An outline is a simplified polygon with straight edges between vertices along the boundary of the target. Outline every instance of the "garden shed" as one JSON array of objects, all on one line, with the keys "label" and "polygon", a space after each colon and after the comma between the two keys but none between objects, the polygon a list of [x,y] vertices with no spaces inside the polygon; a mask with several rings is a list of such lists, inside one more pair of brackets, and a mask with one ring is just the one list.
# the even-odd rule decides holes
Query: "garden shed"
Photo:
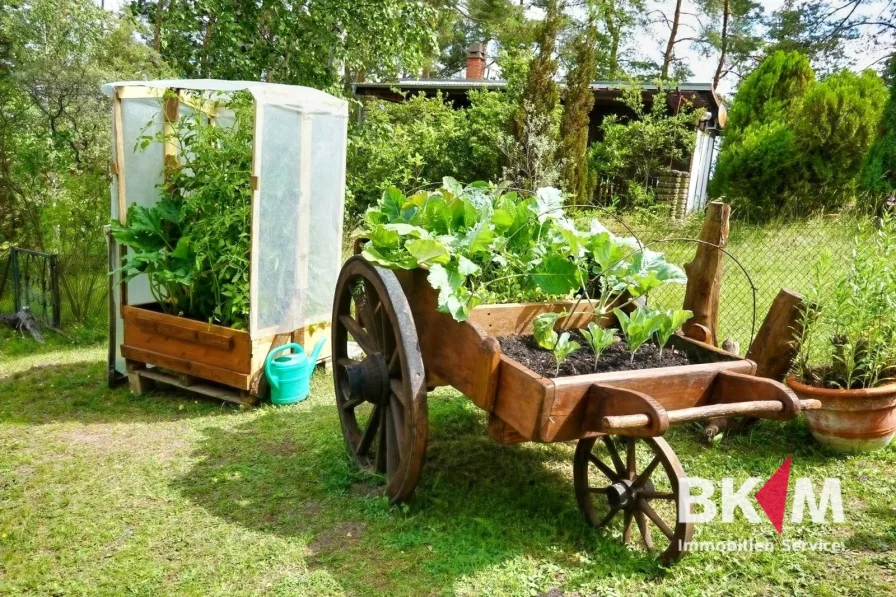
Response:
[{"label": "garden shed", "polygon": [[[252,97],[251,174],[251,213],[249,229],[249,304],[247,325],[228,327],[161,312],[145,274],[123,281],[121,272],[114,274],[110,296],[110,378],[129,373],[132,389],[139,391],[163,370],[174,372],[183,385],[205,385],[207,379],[228,386],[242,398],[261,395],[263,384],[262,363],[272,348],[293,341],[305,344],[327,335],[333,293],[341,261],[348,103],[318,90],[303,87],[253,82],[206,80],[163,80],[108,83],[102,89],[113,101],[113,136],[111,217],[125,224],[130,206],[151,207],[159,202],[165,180],[165,164],[182,161],[177,144],[165,140],[164,132],[180,120],[201,111],[200,120],[214,126],[233,127],[235,119],[225,100],[237,93],[248,92]],[[117,271],[129,250],[110,237],[110,270]]]}]

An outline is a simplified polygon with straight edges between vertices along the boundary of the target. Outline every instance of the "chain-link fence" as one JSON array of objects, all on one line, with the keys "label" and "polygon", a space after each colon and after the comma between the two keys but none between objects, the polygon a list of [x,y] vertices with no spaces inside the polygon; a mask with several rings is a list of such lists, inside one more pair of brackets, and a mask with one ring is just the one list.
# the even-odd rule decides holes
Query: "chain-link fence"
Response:
[{"label": "chain-link fence", "polygon": [[3,300],[0,304],[4,311],[12,313],[24,308],[29,310],[35,319],[51,327],[58,327],[60,319],[60,299],[57,255],[19,248],[13,246],[7,252],[0,278],[0,296]]},{"label": "chain-link fence", "polygon": [[[834,259],[830,279],[822,282],[823,286],[832,285],[838,273],[845,271],[856,238],[868,233],[873,225],[871,218],[850,214],[839,215],[761,224],[744,223],[735,219],[731,221],[729,238],[720,294],[719,332],[720,340],[731,339],[739,343],[741,354],[745,353],[778,291],[784,287],[805,295],[814,281],[814,267],[823,252],[829,251]],[[608,219],[607,225],[617,233],[636,236],[651,249],[664,252],[670,261],[680,266],[694,259],[696,243],[680,240],[663,243],[663,239],[698,239],[703,220],[699,213],[681,222],[632,223],[633,218]],[[669,285],[651,293],[650,302],[663,307],[682,307],[685,286]]]},{"label": "chain-link fence", "polygon": [[0,313],[11,314],[23,306],[28,307],[34,317],[44,325],[56,328],[69,328],[74,325],[91,326],[104,325],[107,315],[107,283],[105,255],[101,253],[60,255],[49,254],[18,248],[11,248],[0,252]]}]

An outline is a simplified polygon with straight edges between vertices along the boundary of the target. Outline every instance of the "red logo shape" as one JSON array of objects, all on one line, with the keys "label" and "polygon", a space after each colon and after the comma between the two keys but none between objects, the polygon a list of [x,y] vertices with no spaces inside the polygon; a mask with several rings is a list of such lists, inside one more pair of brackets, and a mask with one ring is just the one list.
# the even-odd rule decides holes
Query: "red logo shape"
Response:
[{"label": "red logo shape", "polygon": [[783,463],[780,468],[776,471],[756,494],[755,498],[779,534],[782,533],[792,458],[791,454]]}]

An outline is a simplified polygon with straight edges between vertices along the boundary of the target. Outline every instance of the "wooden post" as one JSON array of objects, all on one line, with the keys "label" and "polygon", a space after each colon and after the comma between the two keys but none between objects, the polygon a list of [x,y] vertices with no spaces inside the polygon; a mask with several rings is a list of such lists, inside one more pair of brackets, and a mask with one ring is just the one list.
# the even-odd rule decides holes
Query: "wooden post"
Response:
[{"label": "wooden post", "polygon": [[[757,363],[756,376],[782,381],[788,372],[794,359],[799,351],[800,346],[796,339],[802,332],[801,311],[805,302],[804,298],[798,294],[787,289],[781,289],[772,304],[745,357]],[[710,444],[714,437],[727,429],[741,431],[749,427],[759,419],[752,417],[741,418],[737,423],[731,417],[708,420],[704,432],[704,439]]]},{"label": "wooden post", "polygon": [[803,297],[796,293],[787,289],[781,289],[772,304],[758,332],[745,357],[757,363],[756,375],[779,381],[783,380],[800,348],[794,337],[802,334],[801,310],[805,302]]},{"label": "wooden post", "polygon": [[718,339],[718,306],[724,259],[724,253],[717,248],[726,248],[729,230],[730,206],[718,201],[714,201],[708,204],[698,246],[693,260],[684,266],[688,279],[683,306],[684,309],[691,310],[694,314],[683,326],[686,336],[693,325],[701,325],[709,331],[708,343],[715,345]]}]

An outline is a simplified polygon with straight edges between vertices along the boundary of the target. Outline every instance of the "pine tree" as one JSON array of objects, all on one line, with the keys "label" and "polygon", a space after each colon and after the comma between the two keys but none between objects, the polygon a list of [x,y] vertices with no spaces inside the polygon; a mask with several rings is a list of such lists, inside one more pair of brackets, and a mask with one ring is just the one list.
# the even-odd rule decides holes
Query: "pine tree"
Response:
[{"label": "pine tree", "polygon": [[892,198],[896,192],[896,56],[890,58],[887,68],[887,78],[890,92],[889,97],[878,125],[878,133],[865,158],[860,181],[862,189],[868,193],[872,201],[879,204],[882,199]]},{"label": "pine tree", "polygon": [[597,30],[593,12],[583,30],[571,40],[572,62],[567,73],[565,99],[560,130],[561,140],[561,153],[565,160],[564,182],[566,191],[574,195],[575,203],[582,204],[588,202],[591,189],[587,159],[587,151],[590,116],[594,103],[594,95],[590,85],[596,69],[597,41]]},{"label": "pine tree", "polygon": [[564,0],[548,0],[544,19],[538,28],[537,37],[538,51],[530,63],[525,85],[518,107],[511,123],[511,133],[520,144],[526,145],[528,141],[527,136],[538,135],[552,135],[547,124],[542,125],[543,130],[533,130],[531,123],[535,121],[552,122],[554,112],[559,102],[559,88],[554,78],[557,73],[557,62],[554,56],[557,38],[563,19]]}]

